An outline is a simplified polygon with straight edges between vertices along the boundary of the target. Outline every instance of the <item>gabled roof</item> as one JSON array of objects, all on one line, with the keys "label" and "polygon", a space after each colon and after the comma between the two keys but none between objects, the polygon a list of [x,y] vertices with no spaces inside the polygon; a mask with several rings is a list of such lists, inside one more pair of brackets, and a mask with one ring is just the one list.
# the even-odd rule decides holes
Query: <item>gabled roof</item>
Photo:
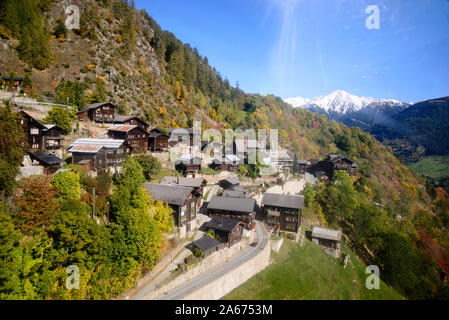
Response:
[{"label": "gabled roof", "polygon": [[162,184],[171,185],[175,185],[191,187],[196,188],[200,187],[204,182],[205,184],[205,179],[203,178],[191,178],[179,177],[171,176],[167,176],[162,179],[160,183]]},{"label": "gabled roof", "polygon": [[125,140],[121,139],[108,139],[88,138],[82,138],[78,139],[69,146],[71,147],[83,145],[90,146],[99,146],[112,149],[116,149],[122,146],[125,142]]},{"label": "gabled roof", "polygon": [[158,201],[162,201],[162,202],[174,205],[183,205],[186,200],[193,191],[193,187],[186,187],[170,185],[158,184],[146,182],[143,186],[151,195],[153,200]]},{"label": "gabled roof", "polygon": [[49,152],[41,151],[37,151],[35,152],[28,152],[31,157],[34,158],[40,162],[45,164],[48,165],[60,164],[60,163],[64,162],[62,159]]},{"label": "gabled roof", "polygon": [[39,127],[43,130],[47,130],[47,129],[44,124],[43,124],[38,120],[33,117],[29,114],[22,110],[22,111],[19,112],[23,115],[21,116],[23,116],[27,117],[35,121]]},{"label": "gabled roof", "polygon": [[217,230],[221,231],[230,232],[234,230],[236,226],[240,223],[238,219],[232,219],[221,217],[213,217],[210,221],[205,224],[205,227],[209,229]]},{"label": "gabled roof", "polygon": [[167,133],[172,134],[172,133],[179,136],[186,135],[193,135],[194,133],[194,129],[192,128],[169,128],[165,131],[167,131]]},{"label": "gabled roof", "polygon": [[248,197],[247,193],[243,190],[237,190],[227,189],[229,190],[224,190],[222,195],[223,197],[240,198],[246,198]]},{"label": "gabled roof", "polygon": [[104,148],[100,145],[89,145],[85,144],[87,145],[75,145],[67,150],[69,151],[67,152],[76,153],[97,153]]},{"label": "gabled roof", "polygon": [[167,136],[168,138],[169,134],[162,129],[160,128],[154,128],[150,130],[150,132],[149,136],[152,137],[156,137],[162,135]]},{"label": "gabled roof", "polygon": [[181,156],[173,163],[178,164],[188,164],[201,165],[202,159],[199,157],[188,154],[185,154]]},{"label": "gabled roof", "polygon": [[91,109],[96,109],[103,106],[107,104],[111,105],[114,108],[118,108],[117,106],[112,103],[108,102],[103,102],[99,103],[96,103],[92,104],[89,106],[77,112],[77,114],[83,112],[87,111]]},{"label": "gabled roof", "polygon": [[202,238],[197,240],[192,243],[193,246],[198,248],[199,249],[204,252],[211,250],[209,249],[214,249],[221,245],[219,244],[221,243],[207,235]]},{"label": "gabled roof", "polygon": [[228,185],[235,186],[240,185],[241,181],[238,178],[234,177],[229,177],[225,179],[219,181],[219,185],[223,187],[224,186]]},{"label": "gabled roof", "polygon": [[324,239],[339,241],[341,241],[342,232],[338,230],[335,230],[318,227],[314,227],[312,231],[312,237],[314,237]]},{"label": "gabled roof", "polygon": [[304,196],[298,195],[289,195],[269,193],[264,193],[262,200],[262,205],[266,205],[276,207],[286,208],[293,209],[302,209],[304,205]]},{"label": "gabled roof", "polygon": [[242,162],[242,160],[238,157],[235,155],[225,155],[225,157],[220,158],[216,158],[212,161],[217,164],[223,164],[221,163],[228,164],[233,164],[234,162],[237,164],[241,164]]},{"label": "gabled roof", "polygon": [[[136,128],[141,128],[137,125],[128,125],[118,124],[114,124],[108,128],[108,131],[123,132],[128,132]],[[144,131],[143,129],[140,130]]]},{"label": "gabled roof", "polygon": [[254,213],[255,200],[248,198],[237,198],[225,197],[213,196],[208,204],[207,209],[218,210],[231,211],[243,213]]},{"label": "gabled roof", "polygon": [[135,119],[147,125],[149,125],[147,122],[138,116],[136,115],[115,115],[114,122],[114,123],[116,122],[121,123],[126,122],[130,120]]}]

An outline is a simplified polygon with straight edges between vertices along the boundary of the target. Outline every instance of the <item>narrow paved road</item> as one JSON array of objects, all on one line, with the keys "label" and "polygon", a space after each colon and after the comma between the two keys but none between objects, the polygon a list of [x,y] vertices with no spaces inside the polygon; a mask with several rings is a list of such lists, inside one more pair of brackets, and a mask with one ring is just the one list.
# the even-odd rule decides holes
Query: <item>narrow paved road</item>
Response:
[{"label": "narrow paved road", "polygon": [[[267,244],[268,240],[266,232],[262,222],[257,221],[256,228],[256,234],[255,241],[250,246],[246,248],[240,253],[234,256],[226,262],[218,265],[210,269],[169,292],[166,294],[159,297],[158,300],[179,300],[198,289],[227,273],[255,256],[263,250]],[[134,299],[144,300],[146,298],[140,293],[145,292],[144,287],[140,292],[135,295]]]}]

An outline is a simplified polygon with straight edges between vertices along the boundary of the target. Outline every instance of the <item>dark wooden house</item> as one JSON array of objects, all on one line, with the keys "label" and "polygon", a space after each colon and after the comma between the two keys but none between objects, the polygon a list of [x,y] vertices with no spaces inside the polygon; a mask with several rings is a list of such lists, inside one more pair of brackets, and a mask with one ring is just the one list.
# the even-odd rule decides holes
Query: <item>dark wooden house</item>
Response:
[{"label": "dark wooden house", "polygon": [[83,121],[91,121],[98,122],[113,123],[115,119],[115,111],[118,107],[112,103],[106,102],[100,103],[95,103],[81,110],[76,113],[78,120]]},{"label": "dark wooden house", "polygon": [[314,227],[312,231],[311,237],[313,242],[318,245],[326,252],[331,255],[335,257],[340,257],[340,251],[341,239],[342,235],[341,231],[337,230],[328,229],[319,227]]},{"label": "dark wooden house", "polygon": [[237,219],[230,219],[219,216],[215,216],[210,221],[205,224],[205,230],[213,230],[215,235],[215,239],[222,243],[225,243],[229,247],[230,247],[237,243],[241,241],[243,228],[241,222]]},{"label": "dark wooden house", "polygon": [[177,159],[174,163],[175,167],[176,170],[185,176],[190,176],[195,177],[201,170],[201,168],[202,158],[191,155],[183,155]]},{"label": "dark wooden house", "polygon": [[29,151],[26,153],[28,153],[32,161],[34,161],[38,162],[38,164],[44,168],[44,174],[49,175],[53,174],[54,173],[61,168],[61,164],[64,162],[62,159],[51,153],[46,151]]},{"label": "dark wooden house", "polygon": [[209,166],[213,169],[217,171],[237,172],[240,164],[243,164],[243,161],[241,159],[234,155],[226,155],[225,157],[219,158],[214,159],[212,163]]},{"label": "dark wooden house", "polygon": [[[22,88],[23,77],[14,77],[12,82],[12,90],[15,91],[19,92],[23,89]],[[4,82],[6,87],[8,87],[8,85],[11,81],[11,77],[7,76],[4,76],[1,78]]]},{"label": "dark wooden house", "polygon": [[136,125],[143,129],[144,131],[148,132],[149,128],[149,124],[138,116],[130,116],[120,115],[116,115],[114,120],[114,124],[129,125]]},{"label": "dark wooden house", "polygon": [[34,151],[41,150],[44,145],[44,133],[48,128],[37,120],[27,113],[23,111],[21,111],[22,118],[20,123],[26,135],[27,144],[26,149]]},{"label": "dark wooden house", "polygon": [[304,197],[300,195],[287,195],[270,193],[266,193],[263,195],[262,202],[263,210],[266,215],[265,222],[272,227],[275,232],[283,231],[296,233],[300,230],[301,222],[301,211],[304,205]]},{"label": "dark wooden house", "polygon": [[160,151],[167,151],[169,147],[169,143],[170,135],[163,130],[159,128],[155,128],[150,131],[149,136],[149,149],[151,152]]},{"label": "dark wooden house", "polygon": [[108,130],[108,136],[112,139],[120,139],[124,140],[133,148],[133,152],[137,153],[142,152],[148,152],[148,133],[138,125],[126,125],[118,124],[111,126]]},{"label": "dark wooden house", "polygon": [[71,144],[68,152],[72,153],[72,164],[80,165],[99,173],[105,173],[110,168],[115,168],[121,166],[125,159],[126,155],[131,154],[132,148],[125,140],[107,139],[101,139],[83,138],[77,140]]},{"label": "dark wooden house", "polygon": [[299,159],[298,161],[297,159],[297,173],[301,174],[305,174],[310,168],[311,166],[311,162],[308,160],[303,159]]},{"label": "dark wooden house", "polygon": [[243,226],[249,229],[253,229],[255,226],[255,200],[248,198],[237,198],[227,197],[213,196],[207,206],[207,212],[210,217],[217,216],[221,216],[225,218],[240,219],[238,220],[242,222]]},{"label": "dark wooden house", "polygon": [[193,146],[194,142],[194,129],[190,128],[170,128],[166,130],[169,135],[171,144],[184,143],[190,146]]},{"label": "dark wooden house", "polygon": [[259,144],[257,140],[255,139],[250,139],[246,137],[243,139],[236,139],[233,141],[232,150],[232,154],[233,154],[240,158],[244,163],[249,164],[253,164],[256,162],[257,156],[257,152],[259,148]]},{"label": "dark wooden house", "polygon": [[191,231],[192,227],[192,221],[196,219],[197,209],[195,203],[194,188],[181,186],[157,184],[147,182],[143,184],[143,186],[151,196],[153,200],[167,203],[173,209],[175,224],[176,227],[186,226],[186,231]]},{"label": "dark wooden house", "polygon": [[198,249],[204,253],[203,258],[207,257],[220,249],[221,245],[218,241],[214,239],[207,235],[204,236],[204,237],[192,242],[192,247]]},{"label": "dark wooden house", "polygon": [[62,136],[62,129],[56,125],[52,124],[45,124],[46,130],[43,131],[43,147],[48,150],[57,150],[61,148],[62,148],[62,144],[64,140]]},{"label": "dark wooden house", "polygon": [[228,177],[228,178],[221,180],[218,182],[219,186],[225,190],[228,189],[232,189],[238,186],[240,186],[241,181],[238,178],[234,177]]},{"label": "dark wooden house", "polygon": [[353,176],[357,174],[357,164],[353,161],[345,157],[340,155],[330,154],[324,160],[320,162],[321,170],[325,172],[328,175],[329,179],[333,179],[335,172],[341,170],[346,171],[349,175]]},{"label": "dark wooden house", "polygon": [[198,177],[200,178],[190,178],[170,176],[166,176],[161,180],[160,184],[171,185],[176,186],[189,187],[193,188],[193,194],[195,203],[198,210],[201,208],[203,201],[203,194],[204,188],[208,182],[204,178]]}]

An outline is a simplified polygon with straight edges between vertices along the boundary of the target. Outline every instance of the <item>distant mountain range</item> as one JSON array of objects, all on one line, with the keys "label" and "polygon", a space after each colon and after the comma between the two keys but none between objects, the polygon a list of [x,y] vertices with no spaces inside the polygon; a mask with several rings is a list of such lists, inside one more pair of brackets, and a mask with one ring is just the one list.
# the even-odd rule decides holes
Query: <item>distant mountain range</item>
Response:
[{"label": "distant mountain range", "polygon": [[358,126],[366,130],[377,124],[389,122],[392,115],[401,112],[411,105],[397,100],[389,99],[377,100],[371,97],[361,97],[354,95],[342,90],[337,90],[328,95],[310,99],[300,97],[283,99],[294,107],[299,107],[304,108],[316,113],[325,114],[328,118],[337,120],[351,126]]},{"label": "distant mountain range", "polygon": [[330,118],[350,126],[357,126],[370,133],[385,144],[391,146],[395,154],[407,162],[414,162],[427,155],[449,155],[449,97],[428,100],[413,104],[405,103],[391,99],[377,100],[373,98],[355,96],[340,89],[326,96],[309,99],[299,97],[283,99],[294,107],[301,107],[317,113],[323,114]]}]

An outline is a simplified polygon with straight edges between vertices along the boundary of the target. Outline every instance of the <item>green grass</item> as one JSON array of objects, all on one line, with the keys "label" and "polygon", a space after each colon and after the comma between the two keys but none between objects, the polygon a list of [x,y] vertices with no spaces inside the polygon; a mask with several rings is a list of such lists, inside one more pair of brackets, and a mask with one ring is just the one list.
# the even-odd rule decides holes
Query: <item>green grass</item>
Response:
[{"label": "green grass", "polygon": [[449,156],[431,156],[423,159],[418,162],[413,164],[409,166],[413,171],[421,175],[429,177],[434,179],[438,181],[444,178],[449,178]]},{"label": "green grass", "polygon": [[365,267],[347,247],[343,245],[342,251],[350,255],[351,261],[344,270],[342,263],[342,258],[335,259],[327,255],[317,246],[306,239],[302,248],[292,241],[285,240],[279,253],[272,252],[271,257],[275,262],[224,297],[225,300],[234,300],[238,299],[249,300],[317,300],[327,299],[332,300],[346,300],[353,299],[357,300],[384,299],[403,299],[401,295],[381,281],[379,290],[368,290],[365,286],[366,276]]}]

